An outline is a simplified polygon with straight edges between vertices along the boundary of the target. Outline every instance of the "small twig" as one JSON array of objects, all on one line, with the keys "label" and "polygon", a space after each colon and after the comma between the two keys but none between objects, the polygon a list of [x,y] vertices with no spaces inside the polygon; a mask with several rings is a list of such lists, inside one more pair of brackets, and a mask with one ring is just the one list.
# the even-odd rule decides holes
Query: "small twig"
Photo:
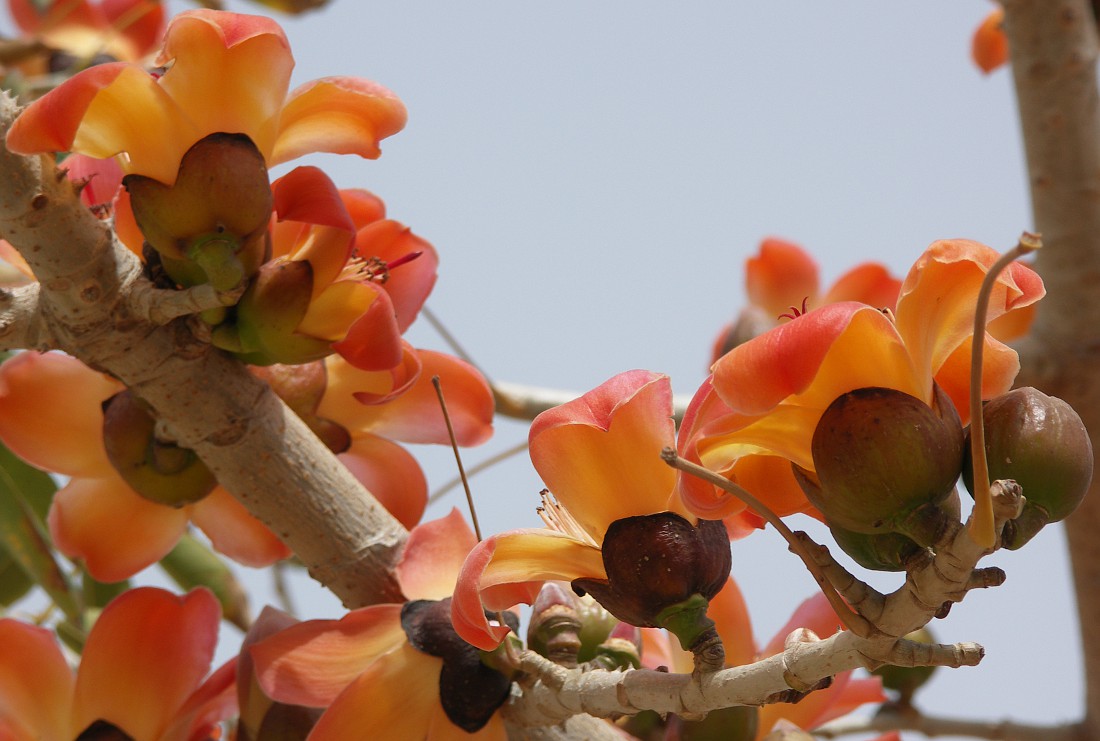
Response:
[{"label": "small twig", "polygon": [[983,548],[992,549],[996,541],[988,468],[986,457],[981,387],[986,321],[991,294],[1000,273],[1019,257],[1041,248],[1042,244],[1040,236],[1026,232],[1021,236],[1017,246],[1004,254],[991,266],[984,278],[978,294],[975,310],[971,360],[971,373],[969,402],[971,421],[971,450],[975,503],[974,514],[968,526],[969,535]]},{"label": "small twig", "polygon": [[151,282],[138,280],[134,284],[130,299],[130,306],[135,315],[154,324],[162,326],[179,317],[197,314],[208,310],[222,308],[235,305],[248,286],[242,285],[234,290],[221,292],[206,284],[196,286],[181,290],[174,290],[157,288]]},{"label": "small twig", "polygon": [[840,596],[812,554],[808,552],[802,539],[798,538],[775,513],[751,494],[731,481],[705,468],[680,457],[673,448],[664,448],[661,453],[662,459],[672,467],[703,479],[738,498],[775,528],[787,542],[791,550],[802,559],[845,628],[864,638],[868,638],[878,632],[874,625],[853,610]]},{"label": "small twig", "polygon": [[[466,471],[467,477],[471,477],[507,459],[528,449],[528,442],[525,440],[520,443],[504,450],[471,467]],[[429,496],[428,503],[432,504],[440,499],[452,489],[462,484],[464,479],[460,476],[456,476],[438,488]]]}]

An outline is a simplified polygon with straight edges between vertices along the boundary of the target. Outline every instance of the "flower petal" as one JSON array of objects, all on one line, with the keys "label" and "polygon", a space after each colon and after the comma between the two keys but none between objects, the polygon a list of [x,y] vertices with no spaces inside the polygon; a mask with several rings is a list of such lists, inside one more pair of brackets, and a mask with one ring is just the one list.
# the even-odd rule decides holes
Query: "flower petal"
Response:
[{"label": "flower petal", "polygon": [[525,529],[498,534],[482,541],[471,551],[461,570],[452,602],[452,623],[461,638],[483,650],[494,650],[510,630],[498,624],[490,625],[484,610],[501,610],[520,602],[531,604],[544,580],[570,581],[582,577],[607,579],[600,549],[564,534],[544,529]]},{"label": "flower petal", "polygon": [[123,388],[120,383],[89,368],[73,357],[57,353],[40,353],[27,351],[16,355],[0,365],[0,439],[20,457],[39,468],[71,476],[106,476],[114,473],[107,459],[102,439],[103,417],[100,404]]},{"label": "flower petal", "polygon": [[855,301],[869,305],[875,308],[895,308],[902,282],[890,274],[888,269],[883,264],[866,262],[858,265],[841,276],[829,290],[823,300],[823,304],[838,303],[848,301]]},{"label": "flower petal", "polygon": [[188,522],[188,511],[154,503],[139,497],[119,476],[106,478],[74,478],[56,493],[48,517],[48,524],[55,544],[61,552],[72,558],[81,559],[91,575],[102,582],[115,582],[129,577],[165,556],[178,541]]},{"label": "flower petal", "polygon": [[386,208],[382,199],[367,190],[358,188],[354,189],[341,189],[340,194],[345,206],[350,214],[356,230],[360,229],[371,223],[385,218]]},{"label": "flower petal", "polygon": [[405,643],[395,650],[377,659],[336,699],[314,728],[309,737],[310,741],[342,741],[357,738],[427,739],[434,706],[439,705],[439,678],[443,663],[441,659],[422,653]]},{"label": "flower petal", "polygon": [[725,648],[725,666],[738,666],[752,663],[755,659],[756,647],[747,606],[740,588],[732,576],[727,579],[726,585],[710,601],[707,611],[708,617],[714,620],[719,635]]},{"label": "flower petal", "polygon": [[377,257],[389,264],[417,253],[414,259],[398,265],[388,272],[385,288],[393,303],[399,327],[402,332],[408,329],[418,314],[436,282],[439,259],[436,251],[430,243],[414,234],[409,228],[395,221],[387,219],[370,223],[359,230],[356,236],[355,249],[360,256],[366,258]]},{"label": "flower petal", "polygon": [[806,251],[797,245],[777,238],[767,238],[760,243],[759,255],[746,259],[746,290],[749,302],[763,309],[770,318],[775,319],[781,314],[802,305],[803,300],[808,299],[811,304],[817,302],[819,286],[818,266]]},{"label": "flower petal", "polygon": [[459,573],[467,556],[477,543],[477,539],[458,509],[453,509],[447,516],[416,526],[410,533],[399,562],[395,568],[395,574],[405,596],[410,600],[441,600],[452,596]]},{"label": "flower petal", "polygon": [[625,517],[671,511],[686,514],[677,497],[670,500],[676,481],[676,472],[660,459],[662,448],[673,445],[672,394],[668,377],[647,371],[637,370],[620,374],[577,399],[542,413],[533,421],[529,435],[531,459],[543,480],[561,503],[596,542],[600,542],[610,523]]},{"label": "flower petal", "polygon": [[407,528],[413,527],[421,519],[427,502],[427,483],[417,459],[401,446],[389,440],[367,433],[359,433],[353,440],[350,448],[337,456],[349,470],[385,508]]},{"label": "flower petal", "polygon": [[179,13],[169,25],[157,63],[174,62],[159,81],[161,87],[191,119],[198,135],[184,146],[185,150],[199,138],[214,132],[244,133],[263,152],[269,166],[279,124],[279,115],[286,98],[293,61],[285,34],[275,21],[265,17],[198,9]]},{"label": "flower petal", "polygon": [[381,657],[404,644],[406,637],[400,622],[401,604],[380,604],[352,611],[339,620],[311,620],[293,625],[256,643],[249,649],[256,677],[263,691],[275,701],[313,707],[327,707],[357,677]]},{"label": "flower petal", "polygon": [[[403,342],[392,304],[385,290],[372,284],[341,281],[330,288],[343,287],[343,298],[339,298],[333,291],[333,301],[345,301],[363,309],[346,330],[346,336],[332,344],[333,349],[355,366],[367,370],[386,370],[403,361]],[[334,307],[319,305],[317,311],[318,318],[326,311],[335,311]],[[307,318],[314,310],[312,303]],[[367,303],[370,292],[374,297]]]},{"label": "flower petal", "polygon": [[799,628],[806,628],[811,630],[823,639],[832,635],[841,629],[841,623],[834,610],[823,594],[817,593],[800,604],[787,622],[771,639],[761,652],[762,657],[772,656],[784,650],[784,644],[787,637],[791,632]]},{"label": "flower petal", "polygon": [[352,403],[351,398],[362,400],[365,383],[375,374],[357,369],[338,357],[326,358],[327,386],[318,410],[318,415],[335,421],[349,429],[364,430],[403,442],[449,444],[447,429],[431,379],[439,376],[457,442],[462,446],[480,445],[491,436],[494,405],[491,391],[484,377],[468,363],[447,354],[428,350],[413,350],[420,363],[419,373],[414,383],[403,393],[382,403],[362,404]]},{"label": "flower petal", "polygon": [[1003,29],[1004,17],[1004,8],[998,7],[987,16],[977,28],[972,39],[971,56],[976,65],[985,73],[990,73],[1007,62],[1009,57],[1009,51],[1007,38]]},{"label": "flower petal", "polygon": [[380,156],[379,141],[403,129],[407,116],[405,107],[392,91],[372,81],[351,77],[327,77],[306,83],[291,93],[280,116],[278,135],[270,164],[278,164],[313,152],[350,153],[373,159]]},{"label": "flower petal", "polygon": [[235,498],[221,486],[217,486],[209,495],[195,504],[190,511],[192,521],[210,540],[215,550],[244,565],[257,568],[266,566],[292,555],[291,550],[279,540],[269,528],[256,518]]},{"label": "flower petal", "polygon": [[219,603],[209,591],[200,588],[180,597],[158,588],[142,587],[125,592],[104,609],[88,636],[77,677],[74,704],[76,727],[81,730],[99,718],[111,722],[134,738],[159,738],[172,718],[209,671],[216,644],[219,619]]},{"label": "flower petal", "polygon": [[219,722],[235,717],[238,711],[237,679],[238,661],[234,656],[211,675],[186,701],[174,719],[171,726],[158,741],[191,741],[216,738],[214,730]]},{"label": "flower petal", "polygon": [[51,630],[5,618],[0,620],[0,645],[5,649],[0,654],[0,738],[25,739],[41,739],[45,741],[68,741],[74,736],[66,709],[71,707],[74,684],[74,677]]},{"label": "flower petal", "polygon": [[68,179],[78,185],[82,202],[89,207],[101,206],[111,204],[122,185],[123,172],[116,158],[99,159],[77,153],[67,156],[58,166],[63,169]]}]

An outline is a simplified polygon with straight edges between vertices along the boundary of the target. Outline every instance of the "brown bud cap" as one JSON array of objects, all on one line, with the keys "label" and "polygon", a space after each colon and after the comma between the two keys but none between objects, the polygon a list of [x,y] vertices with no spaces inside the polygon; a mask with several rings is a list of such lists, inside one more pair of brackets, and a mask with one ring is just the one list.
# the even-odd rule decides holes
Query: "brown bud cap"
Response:
[{"label": "brown bud cap", "polygon": [[638,627],[665,627],[656,622],[662,612],[698,594],[708,601],[725,585],[731,567],[731,557],[728,534],[722,522],[701,520],[695,526],[676,513],[663,512],[617,520],[610,525],[603,541],[602,554],[607,580],[584,578],[572,581],[573,589],[589,593],[617,618]]},{"label": "brown bud cap", "polygon": [[147,405],[127,390],[114,395],[103,404],[103,438],[108,459],[121,476],[139,495],[155,503],[178,507],[200,500],[209,494],[217,483],[212,473],[191,450],[157,438],[155,418]]},{"label": "brown bud cap", "polygon": [[931,545],[946,523],[936,507],[949,496],[958,478],[963,456],[963,433],[958,415],[949,399],[936,387],[933,408],[913,396],[891,389],[874,387],[854,390],[836,399],[826,410],[813,434],[812,453],[820,489],[804,487],[808,499],[834,524],[856,533],[875,534],[901,531],[921,545]]},{"label": "brown bud cap", "polygon": [[[451,598],[440,601],[419,600],[406,603],[401,609],[401,623],[410,644],[423,653],[441,658],[443,662],[440,678],[440,701],[445,713],[450,721],[470,734],[480,730],[510,695],[511,680],[482,662],[482,652],[459,637],[451,624]],[[510,613],[505,613],[505,617],[513,631],[518,630],[518,620]]]},{"label": "brown bud cap", "polygon": [[[983,409],[988,467],[990,480],[1014,479],[1021,487],[1026,501],[1022,515],[1007,524],[1001,540],[1006,548],[1020,548],[1047,523],[1060,521],[1072,513],[1081,502],[1091,482],[1093,470],[1093,450],[1088,433],[1080,417],[1068,403],[1028,386],[1010,391],[986,403]],[[968,446],[962,475],[968,490],[974,489]]]}]

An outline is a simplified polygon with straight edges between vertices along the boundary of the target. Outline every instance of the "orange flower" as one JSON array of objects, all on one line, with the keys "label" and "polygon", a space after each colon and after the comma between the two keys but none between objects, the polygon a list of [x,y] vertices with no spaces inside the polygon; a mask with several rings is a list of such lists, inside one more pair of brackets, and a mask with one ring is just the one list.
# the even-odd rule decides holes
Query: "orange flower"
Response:
[{"label": "orange flower", "polygon": [[84,0],[48,0],[43,3],[30,0],[9,0],[8,5],[13,20],[23,33],[39,40],[56,53],[72,55],[75,66],[83,67],[103,56],[110,60],[137,61],[152,52],[160,41],[164,28],[164,8],[158,0],[103,0],[99,2]]},{"label": "orange flower", "polygon": [[1006,63],[1009,58],[1008,41],[1003,29],[1004,19],[1004,9],[998,6],[996,10],[992,11],[982,22],[975,31],[972,41],[971,53],[974,62],[983,72],[988,74]]},{"label": "orange flower", "polygon": [[[338,620],[313,620],[297,624],[253,645],[250,651],[258,681],[265,692],[276,701],[311,707],[329,707],[309,736],[309,741],[342,741],[349,738],[390,738],[439,740],[457,738],[506,739],[504,724],[492,706],[478,728],[460,728],[444,709],[455,701],[441,695],[440,674],[454,670],[445,668],[445,659],[414,646],[407,632],[411,605],[428,606],[419,601],[437,602],[450,598],[462,561],[477,540],[455,509],[447,517],[424,524],[412,530],[395,573],[403,592],[412,602],[404,604],[381,604],[353,611]],[[500,674],[495,684],[501,705],[507,697],[509,682]],[[484,704],[484,689],[471,699]],[[452,685],[471,679],[465,672]]]},{"label": "orange flower", "polygon": [[273,21],[263,17],[200,9],[179,14],[169,25],[157,63],[167,68],[161,73],[149,74],[139,66],[123,62],[99,65],[78,74],[32,104],[21,114],[7,135],[8,149],[21,153],[76,151],[101,159],[120,155],[125,173],[148,176],[169,186],[174,183],[183,153],[205,136],[220,132],[246,134],[259,149],[269,167],[311,152],[353,153],[375,159],[379,154],[378,141],[401,130],[407,116],[403,105],[392,92],[375,83],[358,78],[332,77],[309,82],[287,95],[293,60],[284,31]]},{"label": "orange flower", "polygon": [[167,555],[191,521],[204,531],[216,550],[248,566],[264,566],[289,555],[289,550],[221,486],[196,503],[178,508],[157,504],[138,495],[113,467],[104,448],[102,402],[123,389],[120,383],[88,368],[72,357],[56,353],[22,352],[0,366],[0,439],[20,457],[40,468],[70,477],[68,483],[55,494],[47,521],[55,544],[64,555],[82,560],[90,573],[101,581],[120,581]]},{"label": "orange flower", "polygon": [[747,298],[749,303],[735,322],[724,328],[713,344],[712,363],[739,344],[779,324],[783,316],[801,312],[808,308],[846,301],[857,301],[874,306],[894,309],[901,283],[882,264],[871,262],[861,263],[841,276],[824,295],[820,294],[819,268],[812,258],[801,246],[772,236],[762,241],[757,255],[747,259],[745,265]]},{"label": "orange flower", "polygon": [[[901,289],[895,320],[872,306],[852,302],[828,305],[799,317],[732,350],[714,365],[712,376],[695,394],[680,430],[680,454],[729,477],[767,503],[780,515],[813,510],[795,482],[788,461],[814,472],[810,443],[819,419],[831,402],[850,390],[876,386],[899,390],[930,404],[935,381],[950,398],[966,424],[974,305],[980,283],[998,255],[991,248],[966,240],[949,240],[933,243],[911,269]],[[1030,268],[1016,262],[998,278],[992,297],[989,319],[1008,315],[1037,301],[1044,293],[1041,280]],[[680,479],[679,489],[688,507],[700,517],[727,517],[744,512],[743,503],[687,474]],[[1016,352],[986,333],[982,392],[985,399],[1009,389],[1019,367]]]},{"label": "orange flower", "polygon": [[[727,667],[745,665],[783,652],[786,637],[796,629],[807,628],[823,639],[838,631],[839,621],[834,611],[821,593],[802,602],[788,621],[763,648],[755,646],[747,605],[738,586],[731,576],[724,588],[711,601],[710,615],[725,646]],[[866,703],[880,703],[886,700],[880,678],[852,678],[852,669],[837,674],[828,688],[812,692],[797,703],[774,703],[759,707],[756,739],[762,739],[781,722],[785,721],[805,730],[811,730]],[[679,673],[689,673],[693,670],[692,656],[678,647],[668,634],[655,630],[643,630],[644,649],[642,660],[644,668],[655,669],[662,664]]]},{"label": "orange flower", "polygon": [[91,729],[90,737],[123,737],[153,741],[204,741],[216,733],[216,724],[236,713],[235,661],[230,662],[204,680],[214,655],[219,619],[218,603],[211,593],[202,588],[180,597],[160,589],[145,587],[124,592],[106,607],[90,630],[75,677],[52,631],[10,619],[0,619],[0,733],[6,741],[72,741]]},{"label": "orange flower", "polygon": [[[508,628],[490,625],[483,611],[503,609],[520,602],[531,604],[544,580],[608,582],[603,540],[614,522],[671,512],[688,526],[697,524],[675,495],[675,472],[660,459],[660,451],[673,443],[671,386],[667,377],[639,369],[620,374],[580,398],[538,415],[529,433],[531,461],[558,501],[547,499],[540,512],[550,528],[516,530],[495,535],[479,543],[465,563],[454,595],[452,620],[459,635],[480,648],[491,651],[506,636]],[[728,543],[723,531],[720,537],[728,558]]]}]

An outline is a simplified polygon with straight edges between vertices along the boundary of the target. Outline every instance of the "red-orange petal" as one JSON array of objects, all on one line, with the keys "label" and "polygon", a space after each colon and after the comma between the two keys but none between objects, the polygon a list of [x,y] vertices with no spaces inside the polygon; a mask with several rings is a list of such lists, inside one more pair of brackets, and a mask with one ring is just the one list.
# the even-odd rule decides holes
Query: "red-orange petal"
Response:
[{"label": "red-orange petal", "polygon": [[337,456],[348,469],[387,510],[407,528],[415,526],[422,516],[427,502],[427,483],[417,459],[401,446],[389,440],[368,433],[355,435],[349,449]]},{"label": "red-orange petal", "polygon": [[868,262],[858,265],[838,278],[823,299],[824,304],[854,301],[867,304],[875,308],[888,308],[893,310],[896,305],[901,285],[901,280],[891,275],[887,267],[879,263]]},{"label": "red-orange petal", "polygon": [[761,657],[767,657],[783,651],[786,638],[793,631],[799,628],[807,628],[817,634],[819,638],[826,638],[837,632],[841,628],[841,623],[834,610],[822,593],[818,593],[800,603],[788,621],[771,639],[761,651]]},{"label": "red-orange petal", "polygon": [[73,357],[57,353],[40,353],[29,351],[18,354],[0,365],[0,438],[13,452],[37,467],[70,476],[107,476],[115,474],[107,459],[102,439],[103,418],[100,404],[123,388],[120,383],[89,368]]},{"label": "red-orange petal", "polygon": [[1009,57],[1008,41],[1003,29],[1004,15],[1003,8],[998,7],[985,18],[975,31],[972,41],[971,56],[976,65],[985,73],[990,73],[1007,62]]},{"label": "red-orange petal", "polygon": [[672,420],[672,392],[668,377],[641,369],[619,374],[577,399],[542,413],[533,421],[529,433],[530,453],[533,464],[548,487],[588,534],[598,544],[611,523],[625,517],[671,511],[687,514],[674,494],[676,472],[660,459],[660,450],[673,445],[675,432]]},{"label": "red-orange petal", "polygon": [[460,512],[453,508],[447,516],[424,523],[411,530],[400,560],[395,569],[395,574],[404,595],[410,600],[440,600],[451,597],[460,571],[466,557],[477,543],[476,537]]},{"label": "red-orange petal", "polygon": [[293,259],[310,261],[315,281],[314,295],[334,280],[345,266],[353,248],[352,236],[355,228],[340,193],[327,175],[317,167],[303,166],[295,169],[272,184],[274,210],[280,222],[288,221],[322,227],[331,227],[332,230],[305,229],[278,231],[281,243],[284,235],[297,237],[298,242],[292,245],[277,244],[272,246],[274,254],[287,254]]},{"label": "red-orange petal", "polygon": [[373,222],[386,218],[386,209],[384,203],[380,197],[364,189],[341,189],[340,194],[357,230]]},{"label": "red-orange petal", "polygon": [[543,581],[550,580],[570,581],[583,577],[606,579],[601,550],[596,547],[559,532],[541,529],[523,529],[494,535],[479,543],[470,553],[462,567],[452,602],[452,622],[457,633],[466,641],[484,650],[494,650],[509,632],[507,627],[488,623],[484,610],[502,610],[520,602],[529,604],[534,600]]},{"label": "red-orange petal", "polygon": [[357,283],[358,288],[370,286],[375,292],[374,299],[360,316],[351,324],[344,339],[332,343],[332,348],[354,366],[367,370],[385,370],[393,367],[403,360],[403,342],[392,304],[385,290],[366,283]]},{"label": "red-orange petal", "polygon": [[165,8],[161,0],[102,0],[100,6],[104,16],[113,29],[120,33],[134,45],[135,59],[150,54],[160,43],[165,29]]},{"label": "red-orange petal", "polygon": [[113,582],[127,578],[164,557],[178,541],[188,522],[188,511],[153,503],[140,497],[116,475],[106,478],[74,478],[56,493],[49,513],[48,524],[55,544],[60,551],[71,558],[82,560],[90,574],[100,581]]},{"label": "red-orange petal", "polygon": [[81,187],[80,193],[82,202],[89,207],[101,206],[111,204],[122,186],[123,171],[115,158],[99,159],[76,153],[65,158],[59,166],[65,170],[67,178]]},{"label": "red-orange petal", "polygon": [[215,550],[244,565],[257,568],[266,566],[292,555],[291,550],[265,525],[250,513],[241,503],[222,487],[218,486],[207,496],[191,508],[191,520],[210,540]]},{"label": "red-orange petal", "polygon": [[415,258],[391,269],[385,288],[393,304],[400,330],[404,332],[414,321],[435,284],[439,260],[437,252],[431,244],[416,235],[407,227],[396,221],[385,219],[373,222],[361,228],[356,235],[355,248],[358,254],[365,258],[377,257],[388,263],[392,263],[415,254]]},{"label": "red-orange petal", "polygon": [[750,664],[755,660],[756,649],[748,608],[742,593],[735,580],[730,575],[725,585],[710,601],[706,614],[714,621],[725,650],[725,666],[736,666]]},{"label": "red-orange petal", "polygon": [[0,646],[4,647],[0,655],[0,738],[18,741],[33,739],[68,741],[74,734],[67,711],[71,706],[75,681],[72,672],[61,651],[53,631],[4,617],[0,622]]},{"label": "red-orange petal", "polygon": [[810,303],[817,302],[819,286],[818,266],[806,251],[796,244],[777,238],[766,238],[761,243],[758,255],[746,259],[746,290],[749,302],[763,309],[773,319],[785,312],[789,312],[791,307],[801,307],[803,300],[808,298]]},{"label": "red-orange petal", "polygon": [[217,733],[218,724],[238,715],[239,709],[237,690],[238,659],[234,656],[208,677],[203,683],[185,702],[174,718],[170,727],[158,741],[211,741],[218,738]]},{"label": "red-orange petal", "polygon": [[210,667],[216,645],[220,611],[217,600],[207,589],[197,589],[181,597],[153,587],[141,587],[125,592],[106,607],[94,625],[86,642],[77,676],[73,712],[77,728],[82,729],[99,719],[113,723],[134,738],[160,738],[179,709],[200,684]]},{"label": "red-orange petal", "polygon": [[255,677],[266,694],[276,701],[312,707],[327,707],[347,686],[382,656],[396,649],[407,641],[400,620],[401,604],[380,604],[352,611],[339,620],[311,620],[293,625],[252,645],[249,651],[254,664]]},{"label": "red-orange petal", "polygon": [[306,83],[290,93],[279,119],[279,131],[270,163],[275,165],[309,153],[322,152],[342,154],[350,153],[373,159],[380,155],[379,141],[403,129],[407,116],[406,109],[394,93],[372,81],[351,77],[326,77]]}]

